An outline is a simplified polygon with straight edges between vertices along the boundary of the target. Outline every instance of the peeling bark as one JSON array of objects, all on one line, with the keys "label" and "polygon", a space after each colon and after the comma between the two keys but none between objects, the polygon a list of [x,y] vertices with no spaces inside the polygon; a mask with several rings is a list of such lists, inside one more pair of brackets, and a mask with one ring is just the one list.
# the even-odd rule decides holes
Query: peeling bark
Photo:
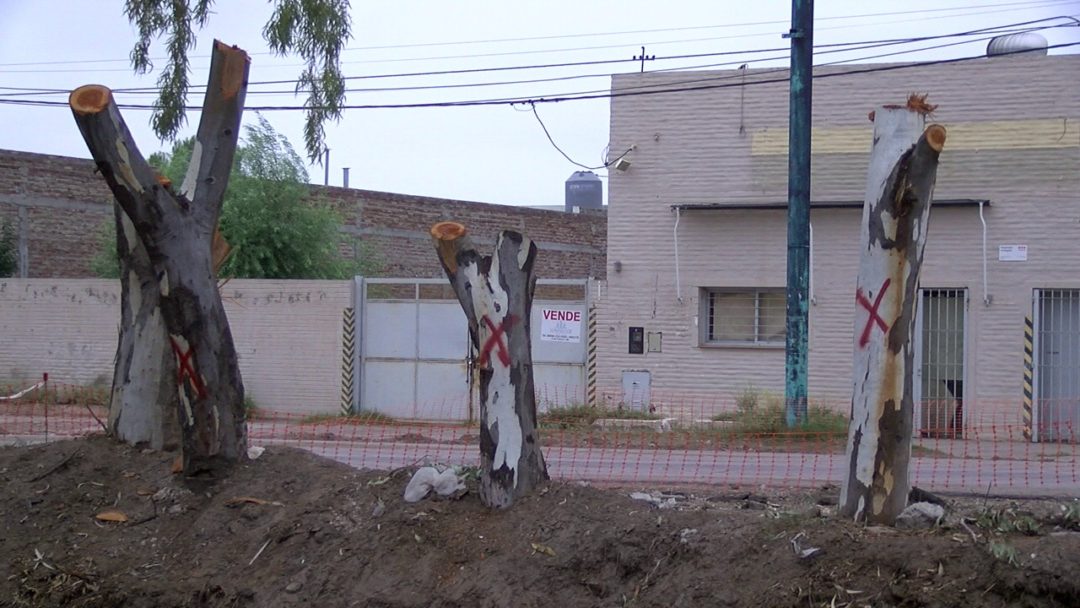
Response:
[{"label": "peeling bark", "polygon": [[121,327],[115,363],[108,421],[109,432],[119,440],[135,445],[145,444],[154,449],[173,449],[179,444],[180,434],[177,417],[178,393],[172,352],[168,345],[166,328],[159,306],[160,294],[152,265],[131,221],[118,205],[114,205],[116,224],[118,254],[121,270]]},{"label": "peeling bark", "polygon": [[453,289],[467,316],[471,340],[479,355],[477,361],[480,401],[481,501],[490,508],[505,508],[548,478],[536,428],[536,408],[531,359],[530,316],[535,283],[533,271],[537,248],[531,240],[514,231],[503,231],[498,239],[493,257],[478,254],[461,223],[443,222],[432,227],[431,232],[437,253]]},{"label": "peeling bark", "polygon": [[939,154],[945,142],[945,129],[938,124],[924,128],[926,115],[910,105],[906,108],[885,106],[873,112],[874,137],[861,230],[861,254],[856,294],[853,372],[854,385],[851,420],[846,456],[849,467],[840,500],[841,513],[856,520],[891,525],[906,506],[910,487],[908,473],[913,423],[913,335],[918,299],[918,288]]},{"label": "peeling bark", "polygon": [[[248,57],[242,50],[215,41],[208,86],[188,174],[179,192],[155,173],[138,150],[108,88],[91,84],[72,91],[69,101],[76,122],[101,173],[144,250],[152,271],[150,275],[130,274],[126,279],[157,290],[158,308],[168,336],[150,332],[131,337],[137,344],[127,374],[151,373],[163,350],[169,353],[170,363],[160,370],[160,375],[175,374],[184,472],[188,475],[215,471],[246,457],[246,434],[243,410],[243,388],[231,333],[217,287],[211,246],[235,152],[247,81]],[[129,296],[142,298],[131,311],[148,309],[145,289],[130,290]],[[136,314],[136,324],[121,326],[121,333],[134,331],[139,318]]]}]

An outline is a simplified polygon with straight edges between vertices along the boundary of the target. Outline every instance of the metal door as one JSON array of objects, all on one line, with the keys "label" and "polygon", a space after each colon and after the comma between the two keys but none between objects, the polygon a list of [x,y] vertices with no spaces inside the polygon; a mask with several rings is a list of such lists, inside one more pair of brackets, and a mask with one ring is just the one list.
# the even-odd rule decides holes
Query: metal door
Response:
[{"label": "metal door", "polygon": [[[473,366],[477,354],[471,346],[465,314],[445,279],[366,278],[358,281],[359,320],[359,411],[379,412],[398,419],[472,421],[478,417],[478,399]],[[588,324],[587,280],[539,279],[530,319],[532,343],[532,371],[538,409],[544,411],[553,407],[579,405],[585,402],[585,374],[586,342],[583,330]],[[553,326],[547,313],[557,311],[563,320]]]},{"label": "metal door", "polygon": [[920,290],[920,300],[917,316],[915,343],[915,379],[916,427],[921,437],[961,438],[963,434],[964,410],[964,383],[966,368],[965,343],[968,294],[966,289],[944,289],[929,288]]},{"label": "metal door", "polygon": [[1035,392],[1033,401],[1036,412],[1036,438],[1040,441],[1074,442],[1080,439],[1080,289],[1035,289],[1034,314],[1035,338],[1034,350]]},{"label": "metal door", "polygon": [[384,414],[397,419],[420,420],[467,420],[471,418],[468,364],[469,344],[467,324],[463,310],[456,300],[448,300],[439,290],[447,281],[432,279],[376,279],[364,279],[362,293],[362,307],[360,409]]}]

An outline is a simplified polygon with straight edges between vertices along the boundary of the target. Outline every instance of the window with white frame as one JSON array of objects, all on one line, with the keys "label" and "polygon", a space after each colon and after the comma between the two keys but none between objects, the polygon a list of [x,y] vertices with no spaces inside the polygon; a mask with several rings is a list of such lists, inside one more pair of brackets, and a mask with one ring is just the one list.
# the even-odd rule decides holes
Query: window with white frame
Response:
[{"label": "window with white frame", "polygon": [[702,316],[706,322],[702,323],[703,344],[781,346],[785,344],[786,311],[785,291],[781,288],[737,289],[707,288],[702,290]]}]

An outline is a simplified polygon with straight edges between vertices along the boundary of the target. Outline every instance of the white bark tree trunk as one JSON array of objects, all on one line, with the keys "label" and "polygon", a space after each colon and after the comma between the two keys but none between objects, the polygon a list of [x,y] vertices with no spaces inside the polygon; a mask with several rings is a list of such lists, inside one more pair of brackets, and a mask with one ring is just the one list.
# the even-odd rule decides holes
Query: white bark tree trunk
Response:
[{"label": "white bark tree trunk", "polygon": [[130,219],[119,206],[114,204],[116,223],[118,256],[121,267],[121,328],[115,364],[108,422],[109,432],[119,440],[135,445],[145,444],[154,449],[173,449],[179,444],[180,432],[177,413],[179,405],[174,359],[160,307],[160,292],[149,257]]},{"label": "white bark tree trunk", "polygon": [[445,222],[432,226],[431,233],[441,262],[469,322],[471,339],[479,354],[476,371],[479,377],[481,474],[480,481],[480,499],[490,508],[505,508],[548,478],[536,428],[536,409],[531,360],[530,317],[535,281],[533,270],[537,249],[531,240],[514,231],[505,231],[499,236],[493,257],[480,256],[460,223]]},{"label": "white bark tree trunk", "polygon": [[[149,166],[136,146],[108,87],[88,85],[72,91],[69,101],[76,122],[101,173],[128,218],[149,259],[159,297],[159,309],[168,334],[167,343],[176,359],[160,373],[176,375],[184,470],[187,475],[215,471],[247,456],[243,406],[243,391],[234,344],[217,287],[211,246],[235,153],[246,90],[249,61],[244,51],[215,41],[206,96],[188,174],[178,192]],[[141,368],[151,369],[162,351],[153,341],[161,337],[147,333],[130,366],[138,373]],[[132,331],[133,325],[122,325],[121,332]]]},{"label": "white bark tree trunk", "polygon": [[923,256],[939,154],[945,142],[945,129],[937,124],[924,129],[926,108],[924,100],[913,97],[906,108],[884,107],[874,111],[874,139],[868,176],[860,239],[861,253],[856,294],[853,372],[854,388],[847,452],[848,472],[840,497],[841,513],[857,520],[891,525],[906,506],[910,485],[908,477],[913,421],[913,335],[918,299],[919,274]]}]

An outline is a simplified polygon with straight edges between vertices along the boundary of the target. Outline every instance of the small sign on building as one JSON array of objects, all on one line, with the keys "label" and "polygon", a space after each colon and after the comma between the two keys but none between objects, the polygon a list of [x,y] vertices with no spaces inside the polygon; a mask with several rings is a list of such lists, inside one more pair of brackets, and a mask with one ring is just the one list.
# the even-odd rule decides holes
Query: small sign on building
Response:
[{"label": "small sign on building", "polygon": [[1028,257],[1028,246],[1025,244],[1009,244],[1007,245],[999,245],[999,261],[1027,261]]},{"label": "small sign on building", "polygon": [[569,343],[579,343],[581,339],[582,312],[578,310],[555,308],[542,308],[541,340],[546,341]]}]

